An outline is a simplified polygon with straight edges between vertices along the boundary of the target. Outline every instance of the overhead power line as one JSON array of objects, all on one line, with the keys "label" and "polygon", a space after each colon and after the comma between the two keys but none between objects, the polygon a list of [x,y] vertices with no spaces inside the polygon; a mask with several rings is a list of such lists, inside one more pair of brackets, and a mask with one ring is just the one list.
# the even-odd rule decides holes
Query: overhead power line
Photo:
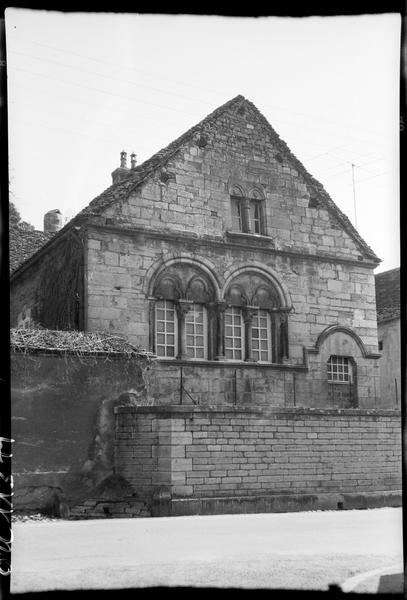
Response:
[{"label": "overhead power line", "polygon": [[43,77],[51,80],[60,82],[69,85],[71,85],[99,93],[117,97],[123,98],[130,101],[138,103],[165,109],[168,110],[193,116],[195,116],[195,114],[168,106],[164,106],[159,104],[144,101],[134,97],[121,94],[118,93],[91,87],[77,82],[73,82],[58,78],[42,73],[35,72],[19,67],[14,67],[13,65],[12,70],[16,70],[28,73],[37,76]]},{"label": "overhead power line", "polygon": [[[83,59],[90,60],[101,64],[108,65],[116,69],[120,68],[140,73],[150,77],[162,79],[186,87],[191,87],[215,94],[228,94],[229,90],[222,90],[205,87],[183,82],[166,77],[161,74],[153,74],[134,67],[128,67],[94,57],[87,56],[80,53],[46,44],[25,38],[14,33],[9,37],[18,39],[36,45],[64,53],[73,55]],[[335,126],[346,127],[351,127],[352,130],[357,129],[375,137],[383,135],[379,133],[374,133],[369,129],[361,127],[356,125],[324,118],[319,115],[294,111],[278,105],[263,102],[263,106],[267,106],[276,110],[280,110],[288,113],[292,115],[296,115],[313,119],[319,122],[324,121]],[[304,122],[302,125],[305,126]]]},{"label": "overhead power line", "polygon": [[149,89],[166,94],[171,95],[188,100],[206,104],[202,99],[194,98],[181,94],[160,88],[158,88],[137,82],[126,79],[116,77],[102,73],[98,73],[94,71],[73,65],[71,65],[50,59],[36,56],[18,51],[13,51],[13,54],[24,56],[28,57],[32,59],[41,61],[71,69],[111,80]]}]

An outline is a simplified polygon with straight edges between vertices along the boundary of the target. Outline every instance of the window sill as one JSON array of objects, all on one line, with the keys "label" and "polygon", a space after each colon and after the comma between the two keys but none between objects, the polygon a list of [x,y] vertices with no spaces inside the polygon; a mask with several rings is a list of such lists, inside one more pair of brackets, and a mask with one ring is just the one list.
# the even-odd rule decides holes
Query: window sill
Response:
[{"label": "window sill", "polygon": [[308,371],[308,368],[303,364],[271,363],[243,361],[237,361],[228,359],[218,360],[175,359],[167,358],[160,358],[158,357],[153,359],[159,363],[165,365],[174,365],[178,367],[194,367],[192,366],[214,368],[218,367],[225,368],[238,368],[245,369],[249,368],[268,369],[272,369],[294,371]]},{"label": "window sill", "polygon": [[228,239],[242,241],[248,241],[258,243],[265,245],[272,245],[274,248],[274,240],[269,236],[261,234],[251,233],[232,231],[226,231],[226,236]]}]

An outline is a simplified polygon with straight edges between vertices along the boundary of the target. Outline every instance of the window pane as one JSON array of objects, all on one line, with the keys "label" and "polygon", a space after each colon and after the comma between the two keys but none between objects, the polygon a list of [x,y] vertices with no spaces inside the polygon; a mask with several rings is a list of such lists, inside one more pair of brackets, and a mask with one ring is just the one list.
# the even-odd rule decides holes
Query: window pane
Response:
[{"label": "window pane", "polygon": [[161,356],[174,357],[176,353],[176,326],[176,315],[173,302],[166,300],[161,300],[156,303],[155,317],[156,319],[156,350],[157,356]]},{"label": "window pane", "polygon": [[264,310],[259,309],[253,314],[252,329],[252,356],[254,360],[258,360],[263,362],[267,362],[271,361],[271,328],[270,315]]},{"label": "window pane", "polygon": [[193,304],[186,315],[186,332],[185,341],[186,353],[189,358],[206,358],[206,341],[207,335],[206,314],[206,310],[204,306],[197,304]]},{"label": "window pane", "polygon": [[232,198],[231,203],[232,222],[232,226],[233,230],[238,231],[242,231],[241,205],[240,201]]},{"label": "window pane", "polygon": [[344,357],[336,356],[331,356],[327,364],[327,371],[328,381],[334,382],[345,383],[351,383],[353,374],[352,365],[348,358]]},{"label": "window pane", "polygon": [[225,356],[232,359],[241,360],[242,358],[242,354],[244,329],[242,326],[241,309],[236,307],[229,307],[225,313],[225,322],[231,324],[225,326]]}]

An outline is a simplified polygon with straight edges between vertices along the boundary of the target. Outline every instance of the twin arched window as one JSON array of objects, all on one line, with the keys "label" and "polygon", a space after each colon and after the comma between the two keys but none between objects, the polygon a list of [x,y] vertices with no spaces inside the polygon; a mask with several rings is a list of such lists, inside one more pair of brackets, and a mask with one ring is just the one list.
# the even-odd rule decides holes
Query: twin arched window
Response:
[{"label": "twin arched window", "polygon": [[150,307],[150,349],[162,358],[196,360],[228,360],[261,362],[266,363],[279,362],[288,355],[287,311],[282,307],[279,295],[271,282],[258,273],[246,271],[235,277],[227,288],[223,300],[217,300],[214,288],[209,278],[195,267],[185,264],[170,267],[159,276],[154,286]]},{"label": "twin arched window", "polygon": [[255,189],[250,192],[249,196],[245,196],[239,185],[232,188],[231,199],[232,231],[250,233],[261,235],[266,235],[266,228],[264,204],[264,198],[260,191]]}]

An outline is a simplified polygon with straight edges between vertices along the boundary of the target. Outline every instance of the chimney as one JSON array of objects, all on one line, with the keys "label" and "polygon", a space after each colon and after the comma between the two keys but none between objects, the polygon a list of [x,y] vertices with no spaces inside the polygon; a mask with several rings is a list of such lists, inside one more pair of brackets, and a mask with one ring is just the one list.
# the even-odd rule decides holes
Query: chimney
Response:
[{"label": "chimney", "polygon": [[55,209],[47,212],[44,216],[44,226],[43,228],[45,233],[55,233],[61,229],[64,225],[64,217],[59,209]]},{"label": "chimney", "polygon": [[112,183],[115,184],[120,182],[127,178],[130,174],[130,170],[127,166],[127,153],[123,150],[120,154],[120,167],[116,168],[112,173]]},{"label": "chimney", "polygon": [[137,160],[137,155],[133,152],[131,155],[131,168],[132,170],[136,168]]}]

